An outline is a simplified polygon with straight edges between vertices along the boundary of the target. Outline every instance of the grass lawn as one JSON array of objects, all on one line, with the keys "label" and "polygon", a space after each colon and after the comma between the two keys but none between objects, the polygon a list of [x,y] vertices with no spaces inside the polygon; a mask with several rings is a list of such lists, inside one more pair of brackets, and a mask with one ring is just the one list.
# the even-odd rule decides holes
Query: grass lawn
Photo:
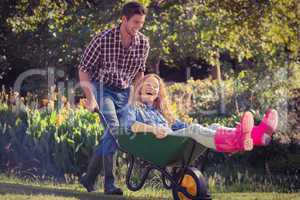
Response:
[{"label": "grass lawn", "polygon": [[[213,199],[216,200],[298,200],[300,199],[299,194],[283,194],[261,193],[232,193],[222,194],[218,193],[220,194],[213,194]],[[89,200],[89,198],[88,197],[84,198],[80,197],[67,197],[63,196],[47,195],[43,195],[39,194],[35,195],[30,195],[10,194],[3,194],[5,195],[0,195],[1,200],[81,200],[85,199]],[[111,198],[106,198],[100,195],[96,197],[100,200],[105,199],[113,199]],[[153,198],[142,198],[145,199],[155,199]],[[162,198],[155,198],[160,200]],[[114,198],[118,200],[120,199],[118,198]],[[129,199],[131,198],[126,198]]]},{"label": "grass lawn", "polygon": [[[19,179],[13,178],[9,178],[4,176],[0,176],[0,199],[3,200],[72,200],[92,200],[107,199],[126,200],[133,199],[131,200],[140,199],[172,199],[171,195],[171,191],[163,189],[159,190],[155,190],[150,188],[142,189],[137,192],[130,192],[127,188],[123,187],[125,193],[124,197],[115,197],[103,195],[103,193],[98,192],[92,193],[88,193],[78,184],[54,184],[49,182],[45,182],[41,183],[37,182],[33,183],[28,181],[27,182]],[[213,193],[212,195],[214,200],[287,200],[300,200],[300,193],[256,193]]]}]

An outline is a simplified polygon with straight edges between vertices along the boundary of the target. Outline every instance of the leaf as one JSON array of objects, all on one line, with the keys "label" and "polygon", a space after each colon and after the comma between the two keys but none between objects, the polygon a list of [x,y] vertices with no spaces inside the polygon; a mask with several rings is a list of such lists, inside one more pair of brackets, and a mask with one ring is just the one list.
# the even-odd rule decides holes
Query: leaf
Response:
[{"label": "leaf", "polygon": [[74,145],[75,143],[75,141],[69,138],[66,138],[68,144],[70,145]]},{"label": "leaf", "polygon": [[76,146],[75,151],[76,154],[80,149],[82,145],[83,147],[83,143],[80,143],[80,144]]}]

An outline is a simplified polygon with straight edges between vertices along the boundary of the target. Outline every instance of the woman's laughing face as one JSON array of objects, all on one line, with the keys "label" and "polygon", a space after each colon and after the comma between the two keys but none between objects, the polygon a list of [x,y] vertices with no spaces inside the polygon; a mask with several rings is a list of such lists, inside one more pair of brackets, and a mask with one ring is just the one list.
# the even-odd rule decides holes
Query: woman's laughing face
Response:
[{"label": "woman's laughing face", "polygon": [[149,104],[149,105],[153,105],[154,102],[157,98],[159,94],[159,82],[157,78],[153,77],[149,77],[142,83],[140,92],[141,98],[142,103]]}]

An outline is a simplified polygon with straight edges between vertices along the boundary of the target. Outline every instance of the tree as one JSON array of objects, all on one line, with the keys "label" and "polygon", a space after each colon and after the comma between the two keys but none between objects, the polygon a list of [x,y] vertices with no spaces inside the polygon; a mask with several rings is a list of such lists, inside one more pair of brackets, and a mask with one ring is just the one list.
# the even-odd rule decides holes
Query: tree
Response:
[{"label": "tree", "polygon": [[[299,25],[299,0],[256,1],[252,0],[226,0],[222,1],[214,0],[193,1],[189,0],[182,1],[145,0],[141,2],[149,6],[149,12],[143,32],[150,37],[151,49],[149,61],[149,66],[156,65],[162,60],[171,66],[187,67],[193,65],[193,60],[203,60],[214,67],[220,62],[213,57],[217,54],[229,54],[239,67],[245,60],[252,62],[251,69],[261,72],[279,68],[285,66],[293,72],[299,58],[299,46],[300,42]],[[9,31],[8,35],[14,35],[20,47],[16,55],[22,55],[23,59],[29,61],[32,66],[46,67],[53,66],[63,66],[74,69],[85,45],[94,34],[117,23],[121,8],[125,1],[83,1],[79,0],[67,1],[55,1],[45,0],[41,1],[25,0],[24,1],[6,2],[14,12],[8,15],[0,24],[5,24]],[[221,67],[224,71],[224,66],[221,59]]]}]

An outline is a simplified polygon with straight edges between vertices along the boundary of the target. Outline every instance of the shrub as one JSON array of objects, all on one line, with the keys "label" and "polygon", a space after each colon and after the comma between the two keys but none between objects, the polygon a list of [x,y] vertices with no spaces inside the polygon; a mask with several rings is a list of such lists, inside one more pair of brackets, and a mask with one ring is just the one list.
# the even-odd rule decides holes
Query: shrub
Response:
[{"label": "shrub", "polygon": [[[87,161],[93,150],[98,143],[100,137],[103,132],[103,128],[100,124],[99,119],[97,115],[89,112],[81,107],[71,108],[67,104],[60,109],[45,108],[37,109],[26,106],[22,102],[19,111],[16,104],[9,104],[2,101],[0,104],[0,139],[1,143],[0,150],[0,160],[3,164],[2,169],[6,168],[19,174],[32,177],[37,176],[43,177],[45,175],[61,177],[65,174],[81,174],[85,169],[87,165]],[[13,111],[18,110],[18,112]]]}]

